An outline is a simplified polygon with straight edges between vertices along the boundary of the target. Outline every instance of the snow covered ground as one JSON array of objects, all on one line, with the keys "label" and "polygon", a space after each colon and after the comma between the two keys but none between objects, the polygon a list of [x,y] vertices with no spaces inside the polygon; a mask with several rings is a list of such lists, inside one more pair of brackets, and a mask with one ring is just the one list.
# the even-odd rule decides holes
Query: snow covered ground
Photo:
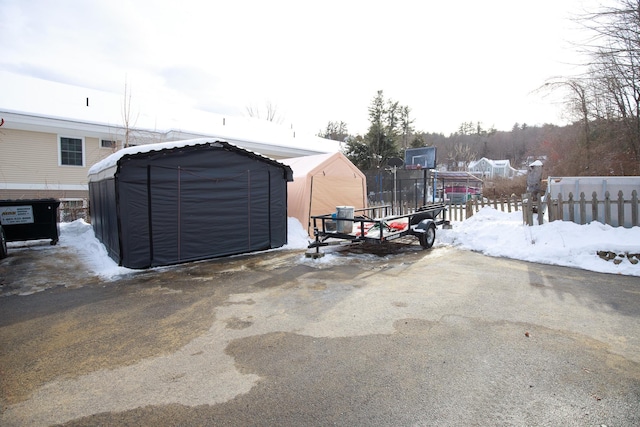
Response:
[{"label": "snow covered ground", "polygon": [[627,228],[613,227],[598,222],[582,225],[564,221],[557,221],[534,226],[523,225],[522,212],[505,213],[489,207],[484,207],[470,219],[462,222],[453,223],[453,230],[438,230],[436,245],[448,245],[479,252],[490,256],[510,258],[545,264],[564,266],[605,273],[640,276],[640,262],[633,264],[628,257],[617,257],[617,260],[604,260],[598,254],[601,250],[618,254],[640,254],[640,227]]},{"label": "snow covered ground", "polygon": [[[585,225],[559,221],[531,227],[523,225],[521,212],[505,213],[486,206],[468,220],[452,223],[453,228],[449,230],[438,229],[434,248],[450,246],[479,252],[489,256],[502,257],[570,267],[605,273],[640,276],[640,262],[634,265],[626,254],[640,254],[640,226],[629,229],[612,227],[596,222]],[[95,237],[91,226],[81,220],[60,225],[60,245],[72,249],[95,274],[105,279],[114,279],[121,275],[130,274],[133,270],[117,266],[108,256],[104,247]],[[305,231],[296,219],[289,218],[288,246],[277,250],[306,249],[309,241]],[[626,256],[608,260],[597,255],[600,250]],[[305,262],[330,262],[335,257],[326,257],[319,260],[311,260]]]}]

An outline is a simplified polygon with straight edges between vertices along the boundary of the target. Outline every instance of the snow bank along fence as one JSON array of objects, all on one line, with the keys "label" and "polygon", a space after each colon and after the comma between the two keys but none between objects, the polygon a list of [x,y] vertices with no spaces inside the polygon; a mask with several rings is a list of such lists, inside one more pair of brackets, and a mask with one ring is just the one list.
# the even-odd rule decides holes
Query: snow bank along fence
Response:
[{"label": "snow bank along fence", "polygon": [[512,194],[511,196],[498,198],[491,200],[484,198],[468,200],[465,204],[452,204],[451,201],[446,202],[449,213],[449,219],[452,221],[462,221],[471,217],[482,208],[488,206],[500,211],[508,213],[522,211],[524,204],[524,199]]}]

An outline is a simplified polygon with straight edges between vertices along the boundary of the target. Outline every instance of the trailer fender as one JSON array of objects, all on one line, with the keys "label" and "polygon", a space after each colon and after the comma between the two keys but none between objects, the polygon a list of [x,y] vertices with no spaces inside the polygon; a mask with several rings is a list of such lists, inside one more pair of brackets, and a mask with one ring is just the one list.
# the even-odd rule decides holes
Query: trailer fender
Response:
[{"label": "trailer fender", "polygon": [[433,219],[424,219],[418,223],[415,227],[414,230],[418,232],[418,233],[422,233],[426,232],[430,225],[430,224],[434,224],[435,227],[435,223]]},{"label": "trailer fender", "polygon": [[432,247],[435,241],[436,229],[436,225],[434,220],[430,219],[424,219],[417,224],[414,229],[414,234],[418,237],[420,244],[424,249],[428,249]]}]

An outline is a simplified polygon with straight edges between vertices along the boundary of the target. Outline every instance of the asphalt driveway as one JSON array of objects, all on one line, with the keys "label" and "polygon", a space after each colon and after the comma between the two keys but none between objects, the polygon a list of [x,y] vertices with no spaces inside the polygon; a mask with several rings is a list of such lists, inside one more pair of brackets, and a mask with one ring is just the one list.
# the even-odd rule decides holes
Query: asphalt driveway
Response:
[{"label": "asphalt driveway", "polygon": [[[345,253],[318,260],[305,259],[303,251],[282,251],[189,264],[144,272],[112,282],[102,282],[66,260],[68,268],[57,277],[54,267],[36,269],[52,259],[29,251],[12,251],[11,263],[0,263],[0,281],[4,290],[26,287],[31,279],[47,290],[21,296],[9,291],[0,300],[0,426],[92,425],[328,425],[431,426],[487,425],[640,426],[640,283],[637,277],[610,275],[495,258],[444,247],[422,252],[417,246],[386,256]],[[83,272],[70,280],[73,271]]]}]

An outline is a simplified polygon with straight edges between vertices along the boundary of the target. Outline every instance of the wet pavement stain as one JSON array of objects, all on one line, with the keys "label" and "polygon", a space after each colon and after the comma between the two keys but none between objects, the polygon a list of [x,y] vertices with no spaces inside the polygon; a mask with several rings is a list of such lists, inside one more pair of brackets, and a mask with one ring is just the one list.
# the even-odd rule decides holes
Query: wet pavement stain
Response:
[{"label": "wet pavement stain", "polygon": [[[9,344],[0,347],[0,423],[8,425],[210,425],[336,424],[343,425],[477,424],[477,420],[489,420],[496,425],[552,424],[561,419],[563,425],[637,425],[640,397],[637,323],[619,321],[639,318],[634,279],[600,276],[561,268],[492,259],[477,254],[443,249],[382,256],[352,253],[327,255],[329,262],[309,262],[302,253],[284,251],[188,264],[138,273],[108,283],[78,274],[72,289],[48,274],[53,287],[27,296],[9,295],[0,298],[0,342]],[[551,293],[530,284],[545,282],[540,277],[562,277],[562,282],[554,282]],[[14,283],[13,270],[0,270],[0,276]],[[502,279],[495,279],[499,267]]]}]

